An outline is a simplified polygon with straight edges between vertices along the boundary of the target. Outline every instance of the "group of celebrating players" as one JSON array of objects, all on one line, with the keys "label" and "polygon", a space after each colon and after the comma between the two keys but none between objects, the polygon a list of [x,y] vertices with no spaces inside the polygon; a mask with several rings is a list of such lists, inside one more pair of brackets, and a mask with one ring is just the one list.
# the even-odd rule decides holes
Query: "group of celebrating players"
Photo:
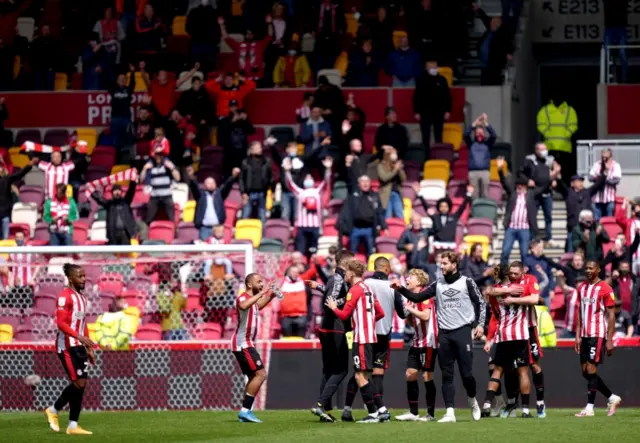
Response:
[{"label": "group of celebrating players", "polygon": [[[330,413],[332,397],[348,374],[351,361],[355,372],[348,382],[342,421],[353,422],[352,406],[358,389],[369,414],[357,423],[374,423],[390,421],[390,414],[384,403],[383,377],[389,363],[391,334],[394,312],[409,322],[415,331],[406,364],[406,383],[409,412],[395,417],[398,421],[435,421],[436,388],[433,377],[437,356],[442,376],[442,391],[446,412],[438,422],[455,422],[454,399],[454,366],[457,362],[474,421],[492,415],[491,406],[496,401],[495,414],[504,418],[516,415],[518,394],[522,405],[522,417],[529,418],[530,376],[531,368],[537,399],[537,418],[545,418],[544,385],[535,306],[540,300],[538,283],[534,277],[525,273],[523,264],[519,262],[496,266],[493,276],[495,283],[485,293],[488,303],[473,280],[460,274],[458,268],[460,257],[454,252],[443,252],[441,263],[442,276],[430,283],[427,274],[419,269],[411,269],[405,277],[404,287],[399,279],[389,280],[391,266],[387,258],[379,257],[374,261],[375,273],[365,280],[365,264],[355,259],[350,251],[343,249],[336,254],[337,269],[324,286],[314,282],[306,284],[323,291],[325,309],[319,334],[322,351],[323,368],[320,394],[312,411],[322,422],[336,422]],[[67,434],[92,434],[78,425],[89,365],[95,361],[95,345],[89,337],[86,320],[87,301],[83,293],[86,280],[84,270],[78,265],[64,264],[68,285],[58,297],[56,317],[58,328],[56,343],[58,355],[71,381],[53,405],[44,411],[51,430],[59,432],[58,413],[69,403],[70,411]],[[579,304],[575,349],[580,356],[582,374],[587,382],[587,406],[575,416],[582,417],[594,416],[595,393],[599,392],[607,398],[608,415],[613,416],[622,399],[611,391],[596,371],[605,353],[613,353],[614,314],[615,300],[612,288],[599,278],[600,265],[592,260],[586,266],[586,281],[577,288]],[[248,380],[238,420],[242,422],[261,422],[252,411],[254,400],[267,375],[255,344],[260,324],[260,311],[279,295],[277,288],[256,272],[245,278],[245,291],[236,298],[238,324],[231,341],[231,349]],[[484,336],[487,330],[485,350],[490,353],[488,386],[482,409],[476,399],[476,382],[472,372],[473,340]],[[419,372],[422,372],[426,395],[427,413],[419,416]],[[347,331],[354,331],[351,359],[346,336]],[[501,389],[503,376],[507,401],[505,407]]]}]

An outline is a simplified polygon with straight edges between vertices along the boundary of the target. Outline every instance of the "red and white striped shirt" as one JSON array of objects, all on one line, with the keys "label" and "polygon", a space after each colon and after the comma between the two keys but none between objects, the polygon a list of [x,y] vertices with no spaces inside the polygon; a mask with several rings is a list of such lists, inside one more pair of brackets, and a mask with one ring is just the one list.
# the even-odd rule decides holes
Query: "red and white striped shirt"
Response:
[{"label": "red and white striped shirt", "polygon": [[57,351],[62,352],[76,346],[83,346],[78,339],[71,336],[70,331],[78,336],[87,335],[86,318],[87,301],[84,295],[75,291],[67,286],[58,296],[56,317],[58,325],[57,340]]},{"label": "red and white striped shirt", "polygon": [[[629,224],[629,237],[627,241],[632,243],[635,238],[636,233],[640,232],[640,220],[634,217],[632,221]],[[634,262],[640,260],[640,247],[634,253],[632,258]]]},{"label": "red and white striped shirt", "polygon": [[[604,203],[615,202],[617,183],[621,178],[621,167],[619,163],[611,159],[612,166],[607,172],[607,178],[603,189],[595,194],[592,199],[592,203]],[[594,182],[601,173],[602,161],[598,160],[592,167],[589,174],[591,182]],[[610,180],[617,180],[616,184],[609,184]]]},{"label": "red and white striped shirt", "polygon": [[528,220],[527,205],[526,199],[527,195],[526,191],[521,193],[518,193],[515,206],[512,215],[510,225],[509,227],[513,229],[528,229],[530,228]]},{"label": "red and white striped shirt", "polygon": [[236,298],[236,307],[238,322],[235,332],[232,337],[231,342],[232,351],[241,351],[246,348],[255,347],[255,342],[260,325],[260,320],[259,309],[256,303],[244,311],[240,308],[240,304],[252,297],[247,293],[245,292]]},{"label": "red and white striped shirt", "polygon": [[322,195],[323,191],[328,184],[329,178],[329,173],[325,178],[318,186],[313,188],[299,188],[292,179],[291,173],[287,172],[286,175],[287,184],[296,197],[297,202],[296,219],[295,226],[299,228],[320,228],[322,224]]},{"label": "red and white striped shirt", "polygon": [[66,162],[56,166],[51,163],[40,161],[37,167],[45,172],[45,180],[46,184],[45,189],[45,199],[51,199],[56,193],[56,187],[58,183],[68,184],[70,171],[75,170],[75,164],[72,162]]},{"label": "red and white striped shirt", "polygon": [[418,348],[423,348],[427,347],[436,348],[438,347],[438,335],[436,313],[433,299],[430,299],[425,302],[416,303],[408,302],[415,309],[419,311],[431,310],[431,315],[428,321],[423,320],[415,316],[410,316],[410,320],[415,331],[412,346]]},{"label": "red and white striped shirt", "polygon": [[339,309],[333,310],[337,317],[344,321],[351,318],[352,322],[353,336],[353,342],[360,344],[368,344],[377,342],[376,327],[376,322],[380,319],[384,317],[384,312],[380,304],[368,286],[362,280],[351,287],[347,295],[345,304],[342,310]]},{"label": "red and white striped shirt", "polygon": [[606,282],[599,280],[596,284],[591,284],[585,282],[580,285],[577,290],[580,303],[580,311],[582,327],[581,332],[581,337],[593,337],[606,338],[607,330],[607,320],[605,316],[607,308],[615,306],[615,296],[613,290]]},{"label": "red and white striped shirt", "polygon": [[28,286],[32,279],[32,269],[31,260],[33,254],[22,254],[10,254],[9,258],[12,265],[12,269],[13,285],[16,287]]},{"label": "red and white striped shirt", "polygon": [[577,290],[572,288],[569,295],[566,299],[565,308],[565,328],[569,331],[575,332],[579,313],[580,306],[578,292]]},{"label": "red and white striped shirt", "polygon": [[[533,275],[529,274],[525,274],[521,284],[529,288],[530,293],[526,295],[539,294],[540,290],[537,278]],[[529,305],[531,306],[526,306],[528,318],[529,327],[532,328],[537,327],[537,312],[534,305]]]},{"label": "red and white striped shirt", "polygon": [[[509,341],[524,340],[529,340],[529,327],[527,311],[527,307],[520,305],[513,305],[507,306],[502,303],[502,297],[490,297],[490,303],[492,312],[498,323],[495,338],[496,343]],[[530,295],[529,286],[525,284],[525,289],[522,296]],[[498,288],[506,286],[498,284],[493,286]],[[511,284],[505,287],[513,286]]]}]

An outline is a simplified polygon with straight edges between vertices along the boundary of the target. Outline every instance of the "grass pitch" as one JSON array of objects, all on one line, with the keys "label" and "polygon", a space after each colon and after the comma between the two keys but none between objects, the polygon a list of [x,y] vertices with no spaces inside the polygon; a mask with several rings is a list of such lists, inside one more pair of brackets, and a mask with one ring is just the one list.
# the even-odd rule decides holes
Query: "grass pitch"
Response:
[{"label": "grass pitch", "polygon": [[[637,442],[640,435],[640,409],[620,408],[614,417],[607,417],[604,408],[596,409],[596,417],[579,419],[572,415],[578,410],[549,409],[545,420],[515,418],[507,419],[493,418],[474,423],[467,408],[457,410],[458,422],[454,424],[390,422],[385,424],[319,423],[317,418],[307,411],[259,411],[255,414],[263,420],[262,424],[238,423],[235,412],[126,412],[82,413],[80,422],[83,427],[94,432],[93,436],[69,436],[64,433],[68,420],[68,412],[60,415],[61,434],[50,431],[43,413],[0,413],[0,442],[13,443],[27,442],[32,443],[62,442],[70,440],[85,440],[103,443],[120,442],[147,442],[160,443],[189,442],[240,442],[283,443],[320,442],[325,443],[348,442],[380,442],[389,443],[431,441],[439,443],[452,442],[477,442],[488,443],[504,441],[519,443],[580,442]],[[354,411],[357,419],[365,415],[364,411]],[[392,417],[405,411],[393,410]],[[436,416],[440,417],[444,411],[436,411]]]}]

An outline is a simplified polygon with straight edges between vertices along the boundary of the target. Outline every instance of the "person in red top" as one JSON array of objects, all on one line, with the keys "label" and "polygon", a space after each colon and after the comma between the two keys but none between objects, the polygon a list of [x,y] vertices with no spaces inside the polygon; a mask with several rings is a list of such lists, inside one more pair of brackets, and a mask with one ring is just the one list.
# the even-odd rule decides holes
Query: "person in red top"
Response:
[{"label": "person in red top", "polygon": [[153,103],[161,116],[167,117],[176,106],[177,100],[176,91],[186,82],[193,77],[196,72],[200,69],[200,63],[195,63],[192,69],[180,78],[178,80],[170,79],[166,70],[162,69],[159,70],[155,79],[149,82],[149,77],[147,73],[143,71],[145,65],[142,61],[141,66],[142,77],[148,89],[149,94],[152,98]]},{"label": "person in red top", "polygon": [[223,77],[221,76],[214,80],[209,80],[205,83],[205,87],[209,93],[214,93],[217,97],[217,116],[221,118],[229,115],[229,110],[230,102],[235,100],[237,105],[240,109],[244,108],[243,103],[244,98],[251,92],[257,88],[255,82],[240,75],[238,79],[240,83],[236,86],[234,83],[234,73],[228,72]]},{"label": "person in red top", "polygon": [[355,377],[361,393],[363,400],[367,407],[369,414],[361,423],[383,422],[389,420],[390,416],[389,412],[383,403],[382,396],[374,390],[373,384],[369,382],[369,372],[373,371],[374,355],[373,344],[377,342],[376,327],[376,322],[384,317],[384,312],[379,302],[370,289],[363,281],[365,269],[365,264],[357,260],[350,260],[346,265],[345,280],[351,287],[346,297],[346,302],[342,309],[338,308],[336,301],[332,298],[327,298],[326,305],[340,319],[345,321],[351,318],[353,331],[353,345],[352,350],[354,365]]},{"label": "person in red top", "polygon": [[68,402],[70,406],[69,423],[66,433],[72,435],[88,435],[93,434],[77,425],[82,406],[84,391],[87,384],[87,370],[89,363],[93,364],[95,360],[94,343],[88,336],[88,329],[86,321],[87,301],[83,294],[86,279],[84,269],[77,265],[65,263],[63,267],[64,273],[68,281],[68,285],[58,296],[56,315],[58,330],[56,344],[58,355],[71,381],[53,405],[44,411],[51,429],[55,432],[59,432],[58,412],[62,410]]},{"label": "person in red top", "polygon": [[267,25],[268,34],[263,40],[255,41],[253,31],[248,28],[243,42],[239,42],[230,37],[226,29],[224,17],[218,17],[218,23],[220,27],[221,35],[227,44],[233,51],[238,61],[237,72],[245,71],[248,79],[257,80],[262,79],[264,75],[264,57],[267,46],[271,43],[273,34],[272,17],[267,14],[265,21]]},{"label": "person in red top", "polygon": [[156,127],[154,130],[154,139],[150,143],[150,152],[154,153],[161,152],[165,156],[169,156],[170,152],[170,145],[169,140],[165,137],[165,133],[164,128],[160,127]]},{"label": "person in red top", "polygon": [[621,402],[621,398],[611,392],[597,372],[597,367],[602,361],[604,349],[610,357],[613,352],[613,337],[615,330],[615,296],[611,287],[599,278],[600,266],[597,261],[588,261],[586,265],[586,273],[587,281],[582,283],[577,289],[580,306],[576,328],[575,350],[580,356],[580,360],[583,377],[587,380],[588,398],[586,407],[575,416],[578,417],[594,416],[594,404],[597,391],[601,392],[608,400],[608,415],[612,416]]}]

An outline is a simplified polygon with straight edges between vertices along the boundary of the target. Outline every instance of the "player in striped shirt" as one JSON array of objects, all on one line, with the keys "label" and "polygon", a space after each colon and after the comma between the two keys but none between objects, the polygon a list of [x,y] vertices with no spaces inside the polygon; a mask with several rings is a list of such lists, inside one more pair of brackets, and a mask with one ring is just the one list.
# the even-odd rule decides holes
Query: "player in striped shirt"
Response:
[{"label": "player in striped shirt", "polygon": [[243,373],[248,379],[242,406],[238,416],[240,422],[262,423],[259,419],[255,417],[251,409],[254,403],[255,397],[266,378],[266,373],[262,359],[255,347],[255,343],[260,325],[260,316],[259,311],[265,307],[277,295],[272,289],[271,284],[265,284],[264,278],[256,273],[250,273],[245,280],[246,291],[236,298],[236,308],[238,320],[236,330],[231,339],[231,349]]},{"label": "player in striped shirt", "polygon": [[376,322],[384,317],[384,312],[379,302],[370,289],[363,281],[365,265],[357,260],[351,260],[346,264],[345,281],[352,286],[347,294],[345,306],[340,310],[335,300],[331,298],[327,299],[326,306],[334,312],[337,317],[344,321],[351,319],[353,331],[353,345],[352,350],[356,382],[359,386],[362,397],[369,413],[368,417],[358,422],[363,423],[385,422],[389,420],[389,412],[383,403],[382,396],[375,389],[373,385],[369,380],[369,372],[373,371],[374,357],[374,345],[377,341],[376,328]]},{"label": "player in striped shirt", "polygon": [[65,263],[63,269],[69,285],[58,296],[56,315],[58,330],[56,344],[58,355],[71,382],[62,392],[60,396],[52,406],[44,411],[51,429],[55,432],[59,432],[58,412],[62,410],[68,402],[70,406],[69,423],[66,433],[70,435],[91,435],[92,433],[80,427],[77,422],[81,411],[84,392],[87,382],[87,371],[89,363],[93,364],[95,360],[94,343],[89,337],[86,321],[87,300],[83,294],[86,279],[84,269],[77,265]]},{"label": "player in striped shirt", "polygon": [[611,287],[599,278],[600,266],[597,261],[587,261],[585,273],[588,281],[582,283],[577,289],[580,306],[576,328],[575,351],[579,353],[583,377],[587,380],[588,398],[586,407],[575,416],[582,417],[594,416],[594,404],[597,391],[601,392],[608,400],[608,415],[612,416],[621,402],[621,398],[611,392],[597,372],[597,366],[602,363],[603,354],[605,349],[610,357],[613,352],[613,337],[615,330],[615,296]]},{"label": "player in striped shirt", "polygon": [[527,306],[538,304],[539,296],[531,281],[524,279],[524,265],[520,262],[512,262],[508,269],[509,286],[516,285],[524,287],[521,295],[508,295],[504,297],[505,293],[500,291],[504,283],[498,283],[488,290],[492,315],[496,318],[497,324],[495,340],[497,344],[494,362],[495,368],[489,383],[483,407],[482,415],[486,417],[490,416],[490,408],[505,369],[515,366],[519,375],[523,409],[522,418],[531,418],[528,408],[530,391],[530,384],[528,371],[529,363],[529,327]]},{"label": "player in striped shirt", "polygon": [[[434,306],[434,299],[423,302],[407,302],[405,306],[410,321],[415,331],[412,344],[408,354],[406,374],[407,392],[409,407],[409,412],[395,417],[399,421],[434,421],[436,392],[433,376],[437,354],[437,339],[438,335],[436,313]],[[406,286],[409,291],[420,292],[429,284],[429,278],[424,271],[415,268],[410,270],[406,279]],[[423,417],[419,417],[419,395],[418,374],[419,370],[423,372],[423,379],[426,391],[427,414]]]}]

